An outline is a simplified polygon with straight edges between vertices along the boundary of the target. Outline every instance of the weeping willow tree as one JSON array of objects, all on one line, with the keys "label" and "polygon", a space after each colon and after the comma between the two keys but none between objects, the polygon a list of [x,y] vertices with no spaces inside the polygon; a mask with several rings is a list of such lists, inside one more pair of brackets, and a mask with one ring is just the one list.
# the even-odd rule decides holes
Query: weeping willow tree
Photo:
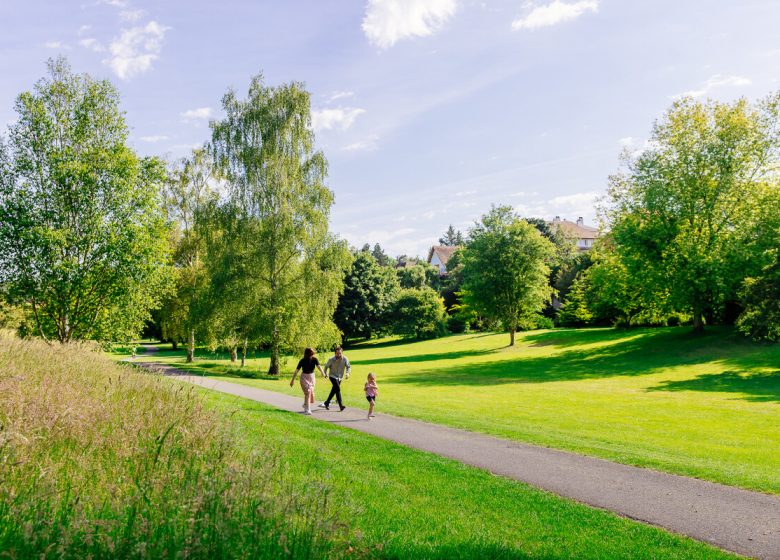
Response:
[{"label": "weeping willow tree", "polygon": [[251,319],[244,327],[270,346],[271,358],[269,374],[279,374],[281,352],[305,346],[328,346],[339,341],[339,333],[332,318],[351,257],[345,243],[336,241],[328,230],[329,211],[333,203],[333,194],[326,184],[327,162],[323,152],[314,149],[314,136],[311,126],[310,97],[301,84],[295,82],[275,87],[264,85],[262,74],[252,78],[247,98],[242,100],[232,90],[223,97],[224,120],[212,123],[212,153],[228,189],[222,218],[224,254],[233,255],[222,260],[224,282],[243,287],[234,291]]}]

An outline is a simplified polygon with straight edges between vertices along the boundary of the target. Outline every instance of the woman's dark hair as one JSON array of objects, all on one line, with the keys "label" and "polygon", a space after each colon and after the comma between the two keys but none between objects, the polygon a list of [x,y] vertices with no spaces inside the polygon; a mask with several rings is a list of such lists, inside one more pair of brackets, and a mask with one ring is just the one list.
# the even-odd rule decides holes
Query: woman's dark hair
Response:
[{"label": "woman's dark hair", "polygon": [[304,354],[304,358],[309,358],[313,357],[316,353],[315,349],[309,347],[305,349]]}]

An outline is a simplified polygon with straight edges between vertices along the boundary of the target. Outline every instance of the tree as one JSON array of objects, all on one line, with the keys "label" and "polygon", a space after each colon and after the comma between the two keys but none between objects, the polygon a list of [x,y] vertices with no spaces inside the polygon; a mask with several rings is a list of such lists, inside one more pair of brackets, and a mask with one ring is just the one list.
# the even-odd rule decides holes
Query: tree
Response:
[{"label": "tree", "polygon": [[396,273],[401,287],[409,289],[421,289],[426,286],[438,291],[440,287],[441,281],[438,268],[425,262],[416,262],[415,264],[396,269]]},{"label": "tree", "polygon": [[740,331],[758,340],[780,341],[780,249],[780,230],[777,230],[777,245],[769,250],[771,262],[761,272],[759,276],[751,278],[746,278],[740,293],[744,309],[737,322]]},{"label": "tree", "polygon": [[439,244],[445,246],[460,246],[464,244],[464,239],[462,234],[459,230],[455,230],[455,229],[451,223],[448,228],[443,237],[439,237]]},{"label": "tree", "polygon": [[203,293],[206,288],[207,276],[203,261],[203,228],[198,228],[198,222],[205,208],[217,198],[211,183],[215,180],[213,162],[206,150],[201,148],[193,151],[190,157],[182,159],[171,169],[165,192],[165,201],[169,218],[175,222],[174,279],[174,290],[163,303],[162,330],[163,336],[178,341],[187,340],[187,362],[194,361],[196,330],[207,312],[203,307]]},{"label": "tree", "polygon": [[235,217],[235,227],[230,229],[231,247],[241,248],[243,259],[242,272],[254,282],[251,305],[255,314],[258,331],[267,340],[271,353],[270,374],[279,374],[281,351],[312,341],[325,345],[336,343],[339,339],[338,330],[331,320],[351,257],[345,243],[336,241],[328,232],[328,218],[334,195],[326,186],[327,162],[323,153],[314,149],[314,135],[311,128],[310,98],[300,82],[271,87],[265,85],[261,76],[252,78],[247,99],[242,100],[231,90],[223,98],[225,119],[212,123],[212,151],[228,188],[227,201]]},{"label": "tree", "polygon": [[712,320],[720,314],[728,302],[735,299],[743,278],[757,274],[765,264],[766,236],[762,235],[764,206],[775,179],[780,145],[778,118],[780,94],[753,105],[742,99],[732,103],[700,102],[685,98],[675,102],[663,118],[654,126],[648,148],[637,157],[625,153],[623,157],[624,170],[611,178],[607,205],[604,210],[620,260],[632,277],[643,277],[644,283],[660,304],[669,309],[692,313],[694,330],[703,330],[706,315]]},{"label": "tree", "polygon": [[334,316],[334,320],[346,339],[369,338],[387,327],[388,319],[387,315],[399,289],[397,277],[392,269],[380,266],[370,252],[361,251],[356,254],[350,272],[345,276],[344,291],[341,295]]},{"label": "tree", "polygon": [[389,266],[393,263],[393,259],[387,255],[381,247],[379,243],[376,243],[373,248],[371,252],[372,255],[376,261],[381,267],[385,267]]},{"label": "tree", "polygon": [[508,206],[493,207],[469,232],[469,242],[462,251],[464,285],[462,290],[464,303],[479,314],[491,319],[499,320],[510,335],[510,346],[514,344],[516,331],[526,325],[535,324],[535,317],[546,305],[553,293],[548,281],[550,269],[547,263],[554,255],[554,246],[527,222],[518,218]]},{"label": "tree", "polygon": [[558,314],[558,319],[561,325],[566,326],[584,326],[590,323],[593,317],[592,312],[588,309],[587,296],[587,292],[588,288],[586,275],[582,274],[576,277],[569,292],[569,296],[564,302],[561,307]]},{"label": "tree", "polygon": [[419,340],[439,337],[446,332],[445,322],[446,312],[442,300],[434,290],[426,286],[420,289],[408,288],[400,291],[392,309],[392,325],[394,333],[409,337],[413,337]]},{"label": "tree", "polygon": [[165,176],[163,163],[153,158],[140,158],[126,145],[128,131],[119,103],[119,94],[111,83],[72,73],[65,59],[49,60],[47,76],[36,83],[33,92],[24,92],[16,99],[17,122],[11,126],[8,153],[0,157],[0,283],[4,284],[12,301],[28,305],[39,336],[64,343],[78,339],[128,339],[138,334],[149,317],[149,310],[157,304],[165,281],[164,273],[168,247],[166,228],[159,195]]}]

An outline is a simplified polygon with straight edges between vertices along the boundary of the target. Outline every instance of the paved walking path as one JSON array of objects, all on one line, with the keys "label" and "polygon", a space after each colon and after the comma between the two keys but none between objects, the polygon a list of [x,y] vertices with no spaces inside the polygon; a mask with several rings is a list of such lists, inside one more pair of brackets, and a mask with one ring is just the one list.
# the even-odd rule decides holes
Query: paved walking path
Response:
[{"label": "paved walking path", "polygon": [[[411,447],[441,455],[507,477],[518,480],[568,498],[676,532],[730,551],[766,560],[780,560],[780,498],[773,496],[699,480],[626,465],[404,418],[381,414],[368,422],[365,410],[348,407],[343,413],[334,402],[331,410],[314,409],[313,419],[339,424]],[[158,369],[181,380],[218,391],[261,402],[289,411],[302,413],[302,398],[186,373],[173,367],[149,362],[136,364]]]}]

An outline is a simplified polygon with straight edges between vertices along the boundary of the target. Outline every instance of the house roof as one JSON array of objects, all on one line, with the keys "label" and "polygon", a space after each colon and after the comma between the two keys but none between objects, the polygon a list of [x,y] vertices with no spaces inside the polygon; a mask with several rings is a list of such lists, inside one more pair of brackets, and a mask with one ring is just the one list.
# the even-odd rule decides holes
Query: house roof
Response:
[{"label": "house roof", "polygon": [[434,253],[437,255],[441,263],[446,266],[453,253],[460,247],[456,246],[443,246],[432,246],[429,252],[427,262],[431,263]]},{"label": "house roof", "polygon": [[581,239],[595,239],[599,236],[599,232],[598,228],[586,225],[580,220],[574,222],[557,217],[553,220],[548,222],[551,227],[561,228],[567,235]]}]

